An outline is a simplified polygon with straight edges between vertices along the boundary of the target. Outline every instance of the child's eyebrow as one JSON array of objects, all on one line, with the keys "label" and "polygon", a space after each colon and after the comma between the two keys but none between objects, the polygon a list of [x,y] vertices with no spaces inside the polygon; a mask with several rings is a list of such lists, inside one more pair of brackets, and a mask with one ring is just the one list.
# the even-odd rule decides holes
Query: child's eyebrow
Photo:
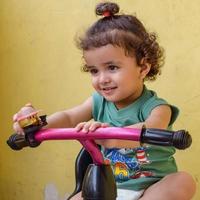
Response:
[{"label": "child's eyebrow", "polygon": [[118,64],[121,64],[121,62],[119,61],[109,61],[101,64],[106,65],[116,64],[114,65]]},{"label": "child's eyebrow", "polygon": [[86,63],[85,66],[88,70],[94,68],[96,67],[94,66],[88,66]]},{"label": "child's eyebrow", "polygon": [[[122,63],[119,61],[108,61],[103,63],[101,64],[106,66],[107,65],[119,65]],[[85,67],[88,69],[96,68],[96,66],[90,65],[92,66],[85,64]]]}]

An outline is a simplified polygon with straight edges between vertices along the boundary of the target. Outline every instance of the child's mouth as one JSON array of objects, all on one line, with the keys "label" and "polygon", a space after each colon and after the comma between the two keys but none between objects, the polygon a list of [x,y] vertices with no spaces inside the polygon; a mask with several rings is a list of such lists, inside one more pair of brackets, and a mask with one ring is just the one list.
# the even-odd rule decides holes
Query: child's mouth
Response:
[{"label": "child's mouth", "polygon": [[103,93],[107,94],[111,94],[117,87],[105,87],[107,88],[102,88]]}]

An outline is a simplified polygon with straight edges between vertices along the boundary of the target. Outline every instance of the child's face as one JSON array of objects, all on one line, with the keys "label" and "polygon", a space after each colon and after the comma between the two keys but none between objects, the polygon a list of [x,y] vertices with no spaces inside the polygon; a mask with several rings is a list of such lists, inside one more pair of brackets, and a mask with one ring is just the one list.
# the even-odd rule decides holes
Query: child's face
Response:
[{"label": "child's face", "polygon": [[91,50],[85,51],[83,55],[87,66],[92,78],[92,84],[96,91],[106,98],[109,101],[114,102],[117,108],[122,108],[127,106],[137,99],[141,95],[143,88],[143,80],[145,76],[143,72],[141,67],[137,65],[135,57],[126,56],[124,51],[125,50],[119,47],[115,47],[111,44],[97,48]]}]

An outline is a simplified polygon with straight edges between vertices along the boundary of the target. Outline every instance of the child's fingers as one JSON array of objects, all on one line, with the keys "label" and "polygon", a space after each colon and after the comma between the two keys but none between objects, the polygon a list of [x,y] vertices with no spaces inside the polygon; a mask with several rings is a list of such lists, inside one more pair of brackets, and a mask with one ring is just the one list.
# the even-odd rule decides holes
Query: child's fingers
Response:
[{"label": "child's fingers", "polygon": [[14,131],[19,134],[24,134],[24,132],[22,128],[20,126],[18,122],[19,118],[27,115],[35,111],[35,110],[32,105],[31,103],[27,103],[25,106],[20,109],[17,113],[13,115],[13,123],[14,121],[13,127]]},{"label": "child's fingers", "polygon": [[13,122],[16,122],[18,117],[18,114],[17,113],[13,115]]},{"label": "child's fingers", "polygon": [[90,132],[90,128],[93,122],[86,122],[83,127],[82,132],[87,133],[88,133],[89,130]]},{"label": "child's fingers", "polygon": [[30,107],[34,108],[31,103],[27,103],[26,102],[25,107]]},{"label": "child's fingers", "polygon": [[91,121],[87,122],[82,122],[80,123],[75,127],[76,131],[81,131],[85,133],[88,133],[90,131],[94,131],[98,128],[103,127],[101,128],[109,127],[109,124],[105,123],[96,122],[95,120],[95,122]]},{"label": "child's fingers", "polygon": [[95,131],[97,128],[102,127],[102,124],[99,122],[94,122],[90,125],[89,130],[90,131]]},{"label": "child's fingers", "polygon": [[20,126],[18,122],[16,122],[13,124],[13,128],[16,133],[20,134],[24,134],[24,132],[22,128]]},{"label": "child's fingers", "polygon": [[107,123],[103,123],[102,122],[101,127],[105,128],[111,126]]},{"label": "child's fingers", "polygon": [[28,104],[24,104],[26,105],[20,109],[17,113],[13,115],[13,121],[16,122],[18,118],[24,115],[30,114],[31,112],[35,111],[35,110],[31,103],[26,103]]},{"label": "child's fingers", "polygon": [[75,129],[77,132],[81,130],[81,128],[82,130],[85,124],[86,123],[88,122],[82,122],[78,124],[75,128]]}]

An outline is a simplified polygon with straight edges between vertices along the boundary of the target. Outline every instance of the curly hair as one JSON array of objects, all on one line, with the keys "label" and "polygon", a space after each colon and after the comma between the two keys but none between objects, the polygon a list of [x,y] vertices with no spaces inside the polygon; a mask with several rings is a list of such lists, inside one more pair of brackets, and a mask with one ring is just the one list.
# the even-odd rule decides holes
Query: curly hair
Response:
[{"label": "curly hair", "polygon": [[[89,27],[84,36],[80,37],[77,42],[77,46],[84,51],[90,50],[96,48],[109,44],[123,48],[127,56],[135,56],[138,65],[142,67],[141,61],[144,60],[151,65],[151,68],[145,79],[146,80],[155,80],[157,75],[161,73],[161,68],[164,63],[164,57],[163,50],[160,46],[157,41],[157,37],[155,33],[151,33],[147,31],[142,23],[136,16],[130,15],[120,14],[122,15],[117,14],[119,11],[119,6],[115,3],[107,2],[97,4],[96,9],[96,15],[103,15],[104,17],[95,22],[91,27]],[[83,67],[83,71],[88,71],[87,67]]]}]

